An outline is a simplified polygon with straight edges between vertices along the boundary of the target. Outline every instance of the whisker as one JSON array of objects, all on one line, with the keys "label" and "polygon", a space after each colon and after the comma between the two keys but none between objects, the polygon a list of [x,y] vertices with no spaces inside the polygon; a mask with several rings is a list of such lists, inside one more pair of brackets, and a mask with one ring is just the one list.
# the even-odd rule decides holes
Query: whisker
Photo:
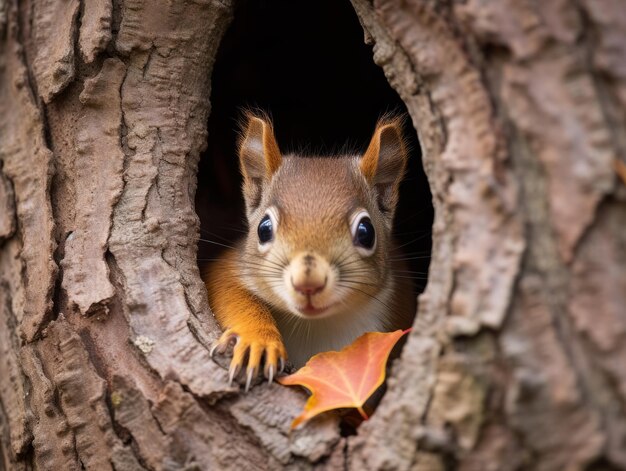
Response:
[{"label": "whisker", "polygon": [[231,249],[235,249],[235,247],[225,244],[207,239],[205,239],[199,238],[198,240],[202,242],[208,243]]},{"label": "whisker", "polygon": [[410,276],[405,276],[397,275],[393,274],[392,276],[395,278],[403,279],[418,280],[427,280],[428,278],[429,277],[423,276],[424,277]]},{"label": "whisker", "polygon": [[421,250],[419,251],[413,251],[411,252],[401,251],[401,254],[395,254],[391,253],[394,251],[389,252],[391,257],[401,256],[405,256],[424,255],[430,255],[432,251],[425,250]]},{"label": "whisker", "polygon": [[396,258],[388,259],[391,261],[404,261],[422,259],[428,259],[432,257],[429,255],[427,256],[420,256],[412,257]]},{"label": "whisker", "polygon": [[226,242],[232,242],[231,238],[228,238],[223,235],[206,230],[201,228],[200,231],[203,233],[215,238],[220,239]]},{"label": "whisker", "polygon": [[[244,234],[248,233],[248,231],[237,226],[236,226],[217,225],[219,226],[212,226],[217,228],[235,232],[243,233]],[[206,233],[211,234],[211,232],[206,229],[200,227],[200,231]],[[244,222],[243,226],[245,226],[247,223],[244,218]]]},{"label": "whisker", "polygon": [[[232,279],[241,280],[241,273],[220,273],[220,279]],[[281,275],[269,273],[261,273],[261,275],[264,279],[273,280],[277,280],[282,282],[283,279]],[[245,275],[250,275],[250,273],[245,273]]]},{"label": "whisker", "polygon": [[360,286],[366,286],[377,287],[380,285],[377,283],[368,283],[360,281],[350,280],[340,280],[342,281],[337,283],[339,286],[339,283],[349,283],[354,284]]},{"label": "whisker", "polygon": [[378,302],[396,315],[400,314],[394,309],[393,308],[382,301],[375,296],[368,293],[367,292],[354,287],[353,286],[343,285],[344,288],[354,290],[363,294]]},{"label": "whisker", "polygon": [[[268,266],[262,263],[253,261],[247,261],[245,265],[249,265],[263,269],[272,270],[278,272],[282,272],[284,268],[283,266],[279,266],[279,265],[274,266],[270,264],[270,266]],[[214,262],[222,260],[219,258],[198,258],[195,260],[200,261],[209,261]]]},{"label": "whisker", "polygon": [[390,251],[391,252],[398,250],[406,246],[414,243],[424,238],[430,234],[423,234],[409,241],[408,241],[401,245],[393,247]]}]

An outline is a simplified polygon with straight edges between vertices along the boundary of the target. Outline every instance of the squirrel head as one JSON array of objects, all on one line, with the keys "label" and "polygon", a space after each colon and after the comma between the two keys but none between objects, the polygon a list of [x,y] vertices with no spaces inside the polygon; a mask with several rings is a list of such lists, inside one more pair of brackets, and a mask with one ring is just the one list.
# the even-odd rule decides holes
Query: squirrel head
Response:
[{"label": "squirrel head", "polygon": [[365,154],[330,157],[300,157],[293,155],[282,156],[275,138],[271,122],[267,117],[248,114],[238,149],[249,230],[241,260],[244,282],[256,295],[281,312],[307,319],[316,319],[354,312],[377,296],[389,277],[389,251],[393,218],[398,199],[398,188],[406,169],[407,153],[401,130],[402,120],[397,117],[380,119]]}]

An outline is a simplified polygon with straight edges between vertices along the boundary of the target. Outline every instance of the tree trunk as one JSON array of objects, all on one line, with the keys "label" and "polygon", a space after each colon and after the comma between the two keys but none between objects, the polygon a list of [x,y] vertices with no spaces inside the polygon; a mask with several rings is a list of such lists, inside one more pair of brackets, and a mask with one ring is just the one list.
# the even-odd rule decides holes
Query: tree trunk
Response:
[{"label": "tree trunk", "polygon": [[226,370],[209,359],[208,348],[220,332],[209,311],[196,263],[199,221],[193,209],[197,165],[207,138],[211,68],[222,36],[233,14],[229,0],[113,0],[6,0],[0,8],[0,469],[274,469],[282,467],[305,469],[626,469],[626,10],[620,0],[470,0],[463,2],[424,0],[352,0],[378,63],[406,104],[419,135],[435,206],[431,270],[413,331],[393,371],[386,394],[373,418],[360,427],[356,436],[341,437],[334,416],[326,416],[290,433],[289,426],[306,395],[277,385],[257,387],[245,396],[226,386]]}]

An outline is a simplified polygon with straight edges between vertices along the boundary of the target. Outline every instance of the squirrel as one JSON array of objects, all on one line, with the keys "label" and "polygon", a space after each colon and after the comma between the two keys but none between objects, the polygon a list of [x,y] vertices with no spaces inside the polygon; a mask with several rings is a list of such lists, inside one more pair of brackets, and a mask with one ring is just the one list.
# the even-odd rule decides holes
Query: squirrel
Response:
[{"label": "squirrel", "polygon": [[264,115],[247,113],[239,142],[239,158],[248,229],[245,237],[208,266],[203,275],[208,294],[209,305],[224,332],[211,350],[211,358],[215,352],[222,354],[234,343],[229,372],[229,384],[246,367],[246,391],[264,363],[264,376],[271,382],[276,374],[284,370],[287,357],[294,367],[300,367],[315,353],[343,348],[365,332],[404,329],[411,326],[417,302],[409,279],[396,275],[405,263],[393,255],[392,225],[401,181],[407,165],[407,148],[402,132],[402,117],[380,118],[365,154],[314,158],[281,154],[270,119]]}]

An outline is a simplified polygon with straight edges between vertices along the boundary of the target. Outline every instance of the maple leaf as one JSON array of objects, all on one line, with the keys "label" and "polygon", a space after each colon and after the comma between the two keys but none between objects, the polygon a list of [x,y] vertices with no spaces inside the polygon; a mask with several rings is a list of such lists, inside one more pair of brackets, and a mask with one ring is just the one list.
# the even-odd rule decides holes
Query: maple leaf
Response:
[{"label": "maple leaf", "polygon": [[340,351],[323,352],[313,356],[307,363],[294,374],[277,379],[282,385],[297,385],[303,386],[312,392],[304,407],[303,413],[294,419],[291,425],[292,429],[322,412],[343,408],[356,408],[364,419],[369,419],[363,407],[367,400],[384,382],[386,374],[386,363],[393,348],[400,338],[411,329],[387,333],[375,332],[365,333]]}]

